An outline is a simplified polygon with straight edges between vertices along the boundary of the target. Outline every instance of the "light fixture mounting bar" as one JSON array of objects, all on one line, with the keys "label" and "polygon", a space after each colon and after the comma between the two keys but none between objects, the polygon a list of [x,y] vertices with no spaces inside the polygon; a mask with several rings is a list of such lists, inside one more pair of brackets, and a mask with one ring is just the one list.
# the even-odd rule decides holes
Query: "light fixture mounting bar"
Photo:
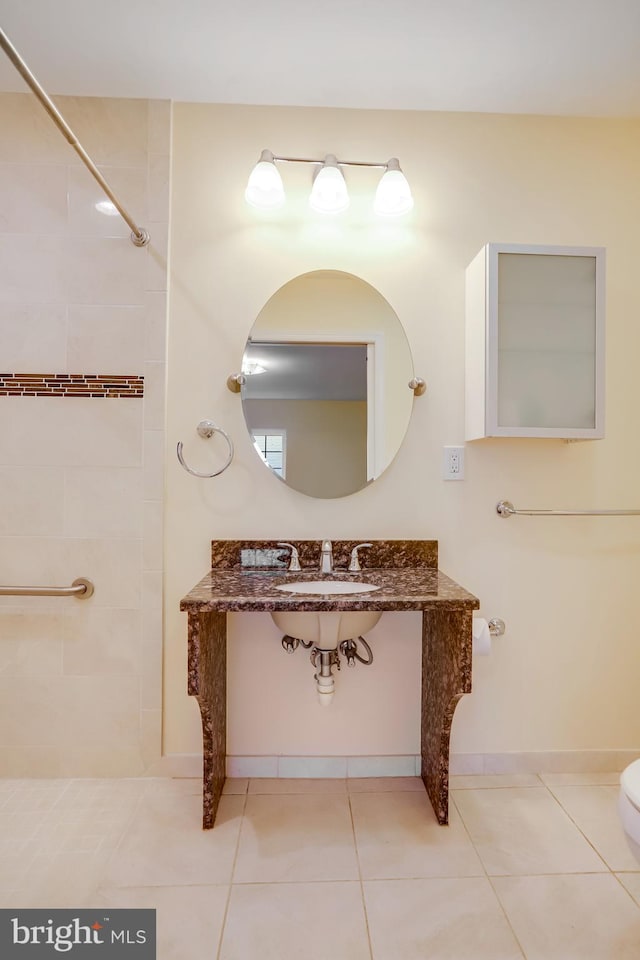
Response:
[{"label": "light fixture mounting bar", "polygon": [[[319,159],[292,157],[273,155],[273,160],[281,162],[306,163],[323,165],[325,161],[324,157]],[[388,162],[383,163],[363,161],[345,161],[336,159],[338,166],[356,166],[380,168],[387,168]]]}]

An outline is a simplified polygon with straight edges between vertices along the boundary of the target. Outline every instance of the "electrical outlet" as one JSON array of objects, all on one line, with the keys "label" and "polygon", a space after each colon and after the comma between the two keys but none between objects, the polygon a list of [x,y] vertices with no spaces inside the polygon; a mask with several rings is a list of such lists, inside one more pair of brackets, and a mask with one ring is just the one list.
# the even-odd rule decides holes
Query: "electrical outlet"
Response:
[{"label": "electrical outlet", "polygon": [[464,480],[464,446],[444,446],[443,471],[443,479],[448,480]]}]

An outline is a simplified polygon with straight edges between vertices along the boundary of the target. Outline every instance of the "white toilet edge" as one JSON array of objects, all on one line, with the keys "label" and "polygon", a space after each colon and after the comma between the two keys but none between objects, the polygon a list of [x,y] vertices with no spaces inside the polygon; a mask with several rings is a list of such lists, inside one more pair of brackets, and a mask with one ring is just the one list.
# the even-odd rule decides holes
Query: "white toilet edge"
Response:
[{"label": "white toilet edge", "polygon": [[640,759],[631,763],[622,773],[620,779],[620,790],[640,816]]},{"label": "white toilet edge", "polygon": [[620,790],[618,806],[621,822],[626,838],[628,845],[636,859],[640,862],[640,811],[630,802],[628,798],[622,790]]}]

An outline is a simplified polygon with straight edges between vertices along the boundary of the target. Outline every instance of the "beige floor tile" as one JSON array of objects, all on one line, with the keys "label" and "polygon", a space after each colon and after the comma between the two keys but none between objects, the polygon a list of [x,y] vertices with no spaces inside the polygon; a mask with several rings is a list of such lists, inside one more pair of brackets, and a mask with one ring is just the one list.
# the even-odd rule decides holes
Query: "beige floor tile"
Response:
[{"label": "beige floor tile", "polygon": [[99,888],[92,905],[108,908],[150,908],[156,910],[157,960],[184,960],[189,957],[195,960],[215,960],[221,936],[229,890],[227,885],[208,886],[135,887],[131,888]]},{"label": "beige floor tile", "polygon": [[640,872],[630,872],[628,873],[620,873],[616,874],[618,879],[640,906]]},{"label": "beige floor tile", "polygon": [[0,855],[0,892],[6,895],[9,891],[24,889],[27,885],[27,879],[30,867],[36,856],[36,850],[31,842],[20,841],[18,846],[14,849],[10,848],[9,842],[5,837],[3,845],[4,849]]},{"label": "beige floor tile", "polygon": [[543,773],[539,774],[540,779],[548,786],[591,785],[619,785],[620,781],[620,772],[594,772],[592,773]]},{"label": "beige floor tile", "polygon": [[19,786],[10,793],[2,807],[2,814],[20,813],[24,814],[34,812],[46,813],[64,794],[68,786],[68,782],[64,781],[31,781],[28,786]]},{"label": "beige floor tile", "polygon": [[2,777],[0,780],[0,797],[3,797],[8,794],[13,793],[15,789],[33,784],[32,780],[9,778]]},{"label": "beige floor tile", "polygon": [[422,879],[364,882],[366,906],[374,960],[504,960],[522,960],[523,955],[487,878],[457,879]]},{"label": "beige floor tile", "polygon": [[140,796],[129,796],[112,793],[99,797],[95,796],[91,798],[66,797],[50,809],[43,817],[42,822],[44,827],[57,825],[61,823],[92,822],[120,824],[131,818],[138,808],[141,800]]},{"label": "beige floor tile", "polygon": [[347,780],[348,791],[352,794],[370,792],[399,792],[410,791],[425,792],[424,782],[418,777],[382,777],[380,778],[351,778]]},{"label": "beige floor tile", "polygon": [[353,832],[347,797],[328,795],[286,796],[254,795],[247,797],[244,818],[233,879],[234,883],[327,880],[351,880],[359,878]]},{"label": "beige floor tile", "polygon": [[219,960],[363,960],[371,960],[360,884],[355,882],[330,882],[332,883],[250,884],[233,887]]},{"label": "beige floor tile", "polygon": [[77,808],[100,806],[112,807],[114,803],[125,803],[142,797],[147,791],[152,781],[144,778],[130,778],[126,779],[81,779],[68,781],[68,786],[57,805]]},{"label": "beige floor tile", "polygon": [[202,778],[152,778],[147,781],[147,794],[189,794],[202,796]]},{"label": "beige floor tile", "polygon": [[93,818],[90,814],[81,814],[74,820],[61,820],[49,819],[40,826],[31,842],[38,852],[50,855],[67,852],[110,853],[116,849],[132,818],[132,814],[112,819]]},{"label": "beige floor tile", "polygon": [[640,909],[611,874],[589,875],[495,878],[493,884],[528,960],[636,960],[640,954]]},{"label": "beige floor tile", "polygon": [[479,876],[485,872],[455,809],[451,809],[449,826],[442,826],[438,823],[426,793],[408,791],[392,794],[364,793],[351,796],[358,854],[363,878],[376,879]]},{"label": "beige floor tile", "polygon": [[249,778],[227,778],[224,783],[223,792],[224,795],[243,795],[247,793],[249,782]]},{"label": "beige floor tile", "polygon": [[165,795],[144,796],[109,864],[101,885],[112,887],[131,886],[170,886],[178,884],[202,884],[209,885],[229,882],[236,849],[244,801],[243,797],[225,797],[221,799],[214,829],[203,831],[201,825],[201,802],[199,797],[191,795]]},{"label": "beige floor tile", "polygon": [[86,907],[92,904],[95,892],[105,871],[108,861],[108,853],[83,852],[74,851],[57,853],[49,855],[42,853],[35,856],[25,876],[21,878],[19,889],[23,907],[60,908]]},{"label": "beige floor tile", "polygon": [[61,853],[103,853],[115,850],[127,827],[135,815],[145,788],[139,781],[71,781],[68,789],[43,816],[34,834],[34,841],[39,845],[39,852],[50,855]]},{"label": "beige floor tile", "polygon": [[546,788],[514,788],[506,789],[461,790],[453,793],[454,801],[475,846],[489,875],[523,875],[604,871],[605,865]]},{"label": "beige floor tile", "polygon": [[550,788],[565,810],[612,870],[616,871],[637,870],[638,864],[627,843],[618,812],[618,803],[619,787],[611,785],[592,786],[555,786]]},{"label": "beige floor tile", "polygon": [[5,813],[3,809],[0,813],[0,837],[21,840],[27,840],[33,837],[36,833],[42,821],[46,815],[46,811],[30,811]]},{"label": "beige floor tile", "polygon": [[[0,860],[15,856],[23,859],[29,853],[32,848],[37,852],[38,842],[36,838],[28,839],[10,836],[6,833],[0,832]],[[7,878],[7,873],[0,872],[0,886]]]},{"label": "beige floor tile", "polygon": [[293,795],[308,794],[341,794],[346,795],[346,780],[338,778],[333,779],[279,778],[250,778],[248,790],[249,795],[258,794],[289,794]]},{"label": "beige floor tile", "polygon": [[24,895],[19,891],[4,891],[0,889],[0,909],[16,909],[25,908]]},{"label": "beige floor tile", "polygon": [[537,775],[528,773],[518,774],[472,775],[454,775],[449,778],[449,785],[451,790],[460,789],[501,788],[540,786],[541,782]]}]

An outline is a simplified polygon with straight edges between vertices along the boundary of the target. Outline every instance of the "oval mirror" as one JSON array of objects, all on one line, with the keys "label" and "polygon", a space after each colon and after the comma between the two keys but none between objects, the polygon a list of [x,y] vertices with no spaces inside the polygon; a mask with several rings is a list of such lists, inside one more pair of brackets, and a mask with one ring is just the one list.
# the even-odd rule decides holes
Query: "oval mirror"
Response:
[{"label": "oval mirror", "polygon": [[288,486],[316,498],[338,498],[356,492],[378,477],[394,458],[404,438],[412,410],[413,394],[407,383],[414,376],[409,344],[399,319],[383,296],[365,281],[339,271],[315,271],[297,277],[279,289],[264,306],[251,329],[243,356],[241,397],[246,424],[260,459]]}]

